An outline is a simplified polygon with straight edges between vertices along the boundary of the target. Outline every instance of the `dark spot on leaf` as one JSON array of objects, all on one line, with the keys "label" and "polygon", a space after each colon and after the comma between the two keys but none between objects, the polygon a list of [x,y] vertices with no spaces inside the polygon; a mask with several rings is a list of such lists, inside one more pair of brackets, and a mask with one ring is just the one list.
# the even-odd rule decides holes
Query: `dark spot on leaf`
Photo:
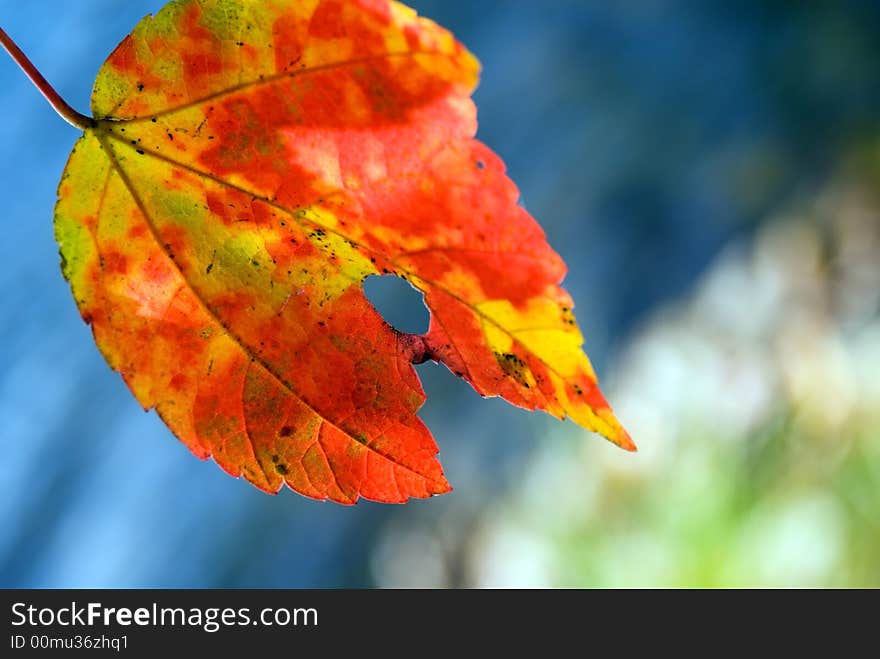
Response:
[{"label": "dark spot on leaf", "polygon": [[279,475],[284,476],[288,474],[288,469],[286,465],[281,464],[277,464],[273,466],[275,470]]},{"label": "dark spot on leaf", "polygon": [[529,388],[528,379],[529,369],[523,360],[514,353],[498,353],[494,353],[497,362],[506,376],[511,377],[524,387]]},{"label": "dark spot on leaf", "polygon": [[283,426],[279,431],[279,437],[288,437],[292,435],[293,433],[293,428],[290,426]]}]

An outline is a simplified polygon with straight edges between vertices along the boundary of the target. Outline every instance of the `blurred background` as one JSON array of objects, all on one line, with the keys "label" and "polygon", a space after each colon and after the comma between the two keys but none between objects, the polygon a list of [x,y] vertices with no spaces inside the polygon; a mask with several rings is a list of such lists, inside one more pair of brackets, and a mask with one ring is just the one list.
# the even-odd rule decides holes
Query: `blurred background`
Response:
[{"label": "blurred background", "polygon": [[[666,0],[479,0],[410,0],[419,11],[452,29],[483,61],[479,136],[504,157],[527,205],[572,270],[566,282],[607,396],[642,450],[629,455],[572,425],[480,397],[440,366],[419,366],[430,399],[421,413],[439,442],[453,494],[396,508],[365,502],[353,508],[317,503],[286,490],[272,498],[192,457],[152,413],[146,415],[102,360],[60,274],[51,223],[56,186],[77,132],[58,119],[11,61],[0,60],[0,197],[3,205],[0,278],[0,587],[737,586],[880,586],[880,3],[856,0],[701,3]],[[164,4],[159,0],[0,0],[0,22],[72,105],[85,112],[93,80],[102,61],[141,17]],[[397,288],[381,292],[381,304],[424,319],[425,312]]]}]

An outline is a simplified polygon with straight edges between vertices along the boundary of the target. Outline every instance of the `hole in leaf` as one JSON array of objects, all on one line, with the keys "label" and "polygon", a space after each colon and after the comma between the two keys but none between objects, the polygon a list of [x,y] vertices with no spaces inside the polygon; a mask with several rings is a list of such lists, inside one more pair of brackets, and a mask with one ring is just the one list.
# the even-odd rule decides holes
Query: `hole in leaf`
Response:
[{"label": "hole in leaf", "polygon": [[423,294],[402,278],[392,275],[382,276],[372,275],[365,280],[363,286],[366,297],[387,323],[399,331],[408,334],[423,334],[427,331],[429,324],[429,313],[424,301]]}]

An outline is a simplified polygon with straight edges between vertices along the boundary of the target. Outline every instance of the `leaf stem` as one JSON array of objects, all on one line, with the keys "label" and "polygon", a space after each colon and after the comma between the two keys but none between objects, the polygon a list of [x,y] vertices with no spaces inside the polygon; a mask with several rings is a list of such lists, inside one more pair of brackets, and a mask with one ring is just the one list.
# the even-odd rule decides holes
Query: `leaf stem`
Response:
[{"label": "leaf stem", "polygon": [[82,130],[86,130],[95,126],[95,121],[91,118],[76,111],[61,97],[7,33],[0,26],[0,43],[22,70],[60,116],[73,126]]}]

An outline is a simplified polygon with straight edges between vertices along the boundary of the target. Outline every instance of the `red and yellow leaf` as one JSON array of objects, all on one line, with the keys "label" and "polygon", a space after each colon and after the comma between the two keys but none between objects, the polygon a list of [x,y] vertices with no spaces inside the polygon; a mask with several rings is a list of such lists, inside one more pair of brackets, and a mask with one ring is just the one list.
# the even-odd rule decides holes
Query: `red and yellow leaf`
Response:
[{"label": "red and yellow leaf", "polygon": [[[498,157],[476,139],[476,110],[470,98],[478,79],[479,63],[448,32],[399,4],[385,0],[177,0],[144,21],[121,43],[99,72],[91,103],[96,122],[77,143],[60,185],[55,225],[66,278],[102,353],[146,409],[154,408],[192,452],[272,493],[285,483],[303,495],[351,504],[361,497],[395,503],[448,491],[433,438],[416,414],[425,397],[412,363],[440,360],[484,395],[498,395],[517,405],[569,418],[626,448],[635,448],[599,391],[574,319],[571,299],[559,285],[566,268],[535,221],[518,203],[519,194]],[[430,332],[421,337],[400,334],[386,324],[363,295],[362,280],[383,272],[396,274],[423,291],[431,314]]]}]

